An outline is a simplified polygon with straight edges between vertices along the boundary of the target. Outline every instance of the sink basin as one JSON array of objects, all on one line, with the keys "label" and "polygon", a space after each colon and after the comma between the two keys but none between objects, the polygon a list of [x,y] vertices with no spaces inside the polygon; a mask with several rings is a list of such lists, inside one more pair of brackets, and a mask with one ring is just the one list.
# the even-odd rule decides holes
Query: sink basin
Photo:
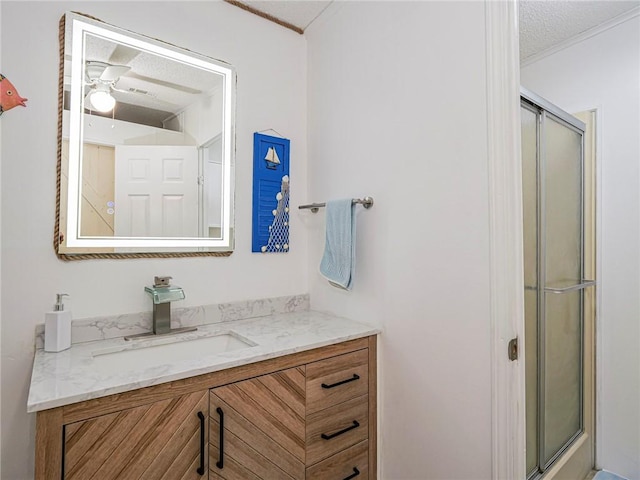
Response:
[{"label": "sink basin", "polygon": [[94,363],[97,368],[111,372],[119,372],[124,370],[141,369],[166,364],[172,364],[183,361],[194,360],[204,357],[256,346],[256,344],[233,333],[225,333],[213,336],[195,339],[176,341],[170,343],[156,344],[131,348],[132,347],[113,347],[92,352]]}]

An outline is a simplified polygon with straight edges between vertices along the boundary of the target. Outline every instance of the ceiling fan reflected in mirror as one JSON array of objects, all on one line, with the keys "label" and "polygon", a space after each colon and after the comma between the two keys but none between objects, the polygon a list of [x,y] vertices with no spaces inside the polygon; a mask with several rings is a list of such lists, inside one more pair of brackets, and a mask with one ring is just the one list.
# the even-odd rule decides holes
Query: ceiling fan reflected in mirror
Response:
[{"label": "ceiling fan reflected in mirror", "polygon": [[93,61],[87,61],[85,70],[86,78],[86,85],[90,88],[85,98],[85,103],[89,103],[97,112],[108,113],[115,107],[116,101],[111,92],[114,91],[121,91],[116,88],[116,84],[122,75],[129,71],[131,67],[120,65],[111,65],[105,62]]}]

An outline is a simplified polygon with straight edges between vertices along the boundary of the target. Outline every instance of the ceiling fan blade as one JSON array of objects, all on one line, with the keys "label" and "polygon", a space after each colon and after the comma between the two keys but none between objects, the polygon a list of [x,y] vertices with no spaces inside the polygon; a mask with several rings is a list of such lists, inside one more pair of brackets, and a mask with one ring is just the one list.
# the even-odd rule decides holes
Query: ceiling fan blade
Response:
[{"label": "ceiling fan blade", "polygon": [[111,65],[106,67],[104,71],[100,76],[100,80],[105,80],[103,81],[111,82],[116,80],[122,75],[129,71],[131,67],[120,65]]},{"label": "ceiling fan blade", "polygon": [[147,82],[181,91],[186,93],[193,94],[199,94],[203,92],[197,89],[167,81],[162,80],[146,76],[132,72],[127,75],[128,78],[133,78]]},{"label": "ceiling fan blade", "polygon": [[109,63],[111,64],[126,65],[137,56],[141,53],[141,50],[131,47],[119,44],[114,48],[109,58]]}]

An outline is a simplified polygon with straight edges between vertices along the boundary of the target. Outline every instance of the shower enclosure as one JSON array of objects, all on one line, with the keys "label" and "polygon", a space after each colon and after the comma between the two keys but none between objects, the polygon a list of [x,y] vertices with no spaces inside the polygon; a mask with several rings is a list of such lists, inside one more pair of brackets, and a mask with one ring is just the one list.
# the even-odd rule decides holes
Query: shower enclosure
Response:
[{"label": "shower enclosure", "polygon": [[582,433],[584,428],[583,356],[584,352],[584,291],[595,282],[584,278],[584,188],[583,145],[584,123],[537,96],[523,89],[521,97],[524,243],[526,410],[527,473],[530,480],[544,474]]}]

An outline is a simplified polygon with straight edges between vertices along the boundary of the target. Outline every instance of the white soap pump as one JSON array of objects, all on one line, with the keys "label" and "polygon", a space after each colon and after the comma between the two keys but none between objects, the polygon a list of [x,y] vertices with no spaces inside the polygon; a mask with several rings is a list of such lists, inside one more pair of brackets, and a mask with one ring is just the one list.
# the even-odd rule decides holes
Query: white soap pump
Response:
[{"label": "white soap pump", "polygon": [[70,295],[64,294],[57,294],[57,299],[53,311],[45,313],[45,335],[44,350],[47,352],[59,352],[70,348],[71,344],[71,323],[72,315],[70,311],[64,311],[63,297]]}]

